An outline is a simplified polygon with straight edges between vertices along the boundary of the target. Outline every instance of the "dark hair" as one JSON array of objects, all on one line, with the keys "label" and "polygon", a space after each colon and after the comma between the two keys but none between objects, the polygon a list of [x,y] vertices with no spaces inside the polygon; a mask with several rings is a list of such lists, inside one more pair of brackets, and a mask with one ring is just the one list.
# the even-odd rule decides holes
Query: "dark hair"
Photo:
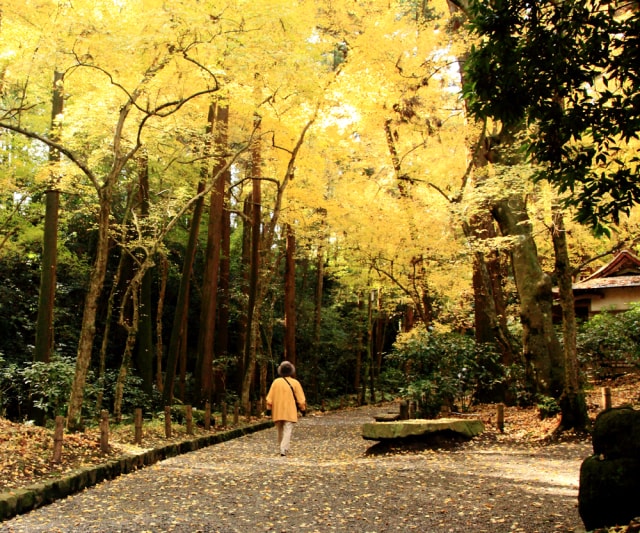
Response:
[{"label": "dark hair", "polygon": [[279,366],[277,370],[278,375],[282,377],[294,376],[295,372],[295,368],[293,364],[288,361],[283,361]]}]

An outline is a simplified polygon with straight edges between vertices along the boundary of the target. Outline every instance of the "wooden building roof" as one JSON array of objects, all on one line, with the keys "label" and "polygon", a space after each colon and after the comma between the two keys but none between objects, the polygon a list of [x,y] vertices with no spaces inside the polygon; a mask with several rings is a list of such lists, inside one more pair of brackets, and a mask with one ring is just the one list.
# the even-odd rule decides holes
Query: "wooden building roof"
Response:
[{"label": "wooden building roof", "polygon": [[640,259],[628,250],[621,250],[609,263],[598,270],[585,279],[573,284],[574,291],[585,291],[606,288],[613,288],[636,287],[640,286]]}]

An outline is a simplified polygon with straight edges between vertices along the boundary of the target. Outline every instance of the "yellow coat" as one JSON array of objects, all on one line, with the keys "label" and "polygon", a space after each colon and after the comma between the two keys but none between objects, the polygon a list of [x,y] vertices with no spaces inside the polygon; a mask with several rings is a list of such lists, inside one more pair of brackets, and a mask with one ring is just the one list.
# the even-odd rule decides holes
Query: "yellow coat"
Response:
[{"label": "yellow coat", "polygon": [[[274,380],[267,395],[267,409],[272,409],[272,421],[284,421],[297,422],[298,418],[297,412],[299,408],[302,412],[306,410],[306,399],[301,384],[297,379],[287,376],[286,379],[280,377]],[[297,407],[295,402],[291,387],[295,392],[295,397],[297,400]]]}]

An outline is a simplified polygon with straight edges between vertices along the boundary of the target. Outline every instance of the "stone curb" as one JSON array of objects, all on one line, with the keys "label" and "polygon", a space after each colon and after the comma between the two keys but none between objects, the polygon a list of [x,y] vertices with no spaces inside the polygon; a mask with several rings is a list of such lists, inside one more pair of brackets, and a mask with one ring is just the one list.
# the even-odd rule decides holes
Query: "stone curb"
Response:
[{"label": "stone curb", "polygon": [[193,439],[169,444],[160,448],[149,450],[140,454],[124,456],[106,463],[77,470],[65,477],[29,486],[0,493],[0,521],[4,521],[17,515],[25,513],[76,493],[94,485],[154,464],[165,459],[194,451],[209,446],[227,441],[262,430],[273,427],[273,421],[267,421],[218,433],[197,437]]}]

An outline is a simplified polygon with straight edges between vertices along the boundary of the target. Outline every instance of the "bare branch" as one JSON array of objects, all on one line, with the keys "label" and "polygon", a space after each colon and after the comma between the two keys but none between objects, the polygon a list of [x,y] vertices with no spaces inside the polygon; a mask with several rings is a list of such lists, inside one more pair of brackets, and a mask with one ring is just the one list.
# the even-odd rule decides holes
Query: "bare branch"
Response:
[{"label": "bare branch", "polygon": [[2,128],[19,133],[27,137],[41,142],[51,148],[58,151],[73,163],[86,175],[96,188],[100,188],[100,185],[97,178],[91,169],[73,152],[63,145],[44,136],[21,127],[8,123],[0,122],[0,128]]}]

